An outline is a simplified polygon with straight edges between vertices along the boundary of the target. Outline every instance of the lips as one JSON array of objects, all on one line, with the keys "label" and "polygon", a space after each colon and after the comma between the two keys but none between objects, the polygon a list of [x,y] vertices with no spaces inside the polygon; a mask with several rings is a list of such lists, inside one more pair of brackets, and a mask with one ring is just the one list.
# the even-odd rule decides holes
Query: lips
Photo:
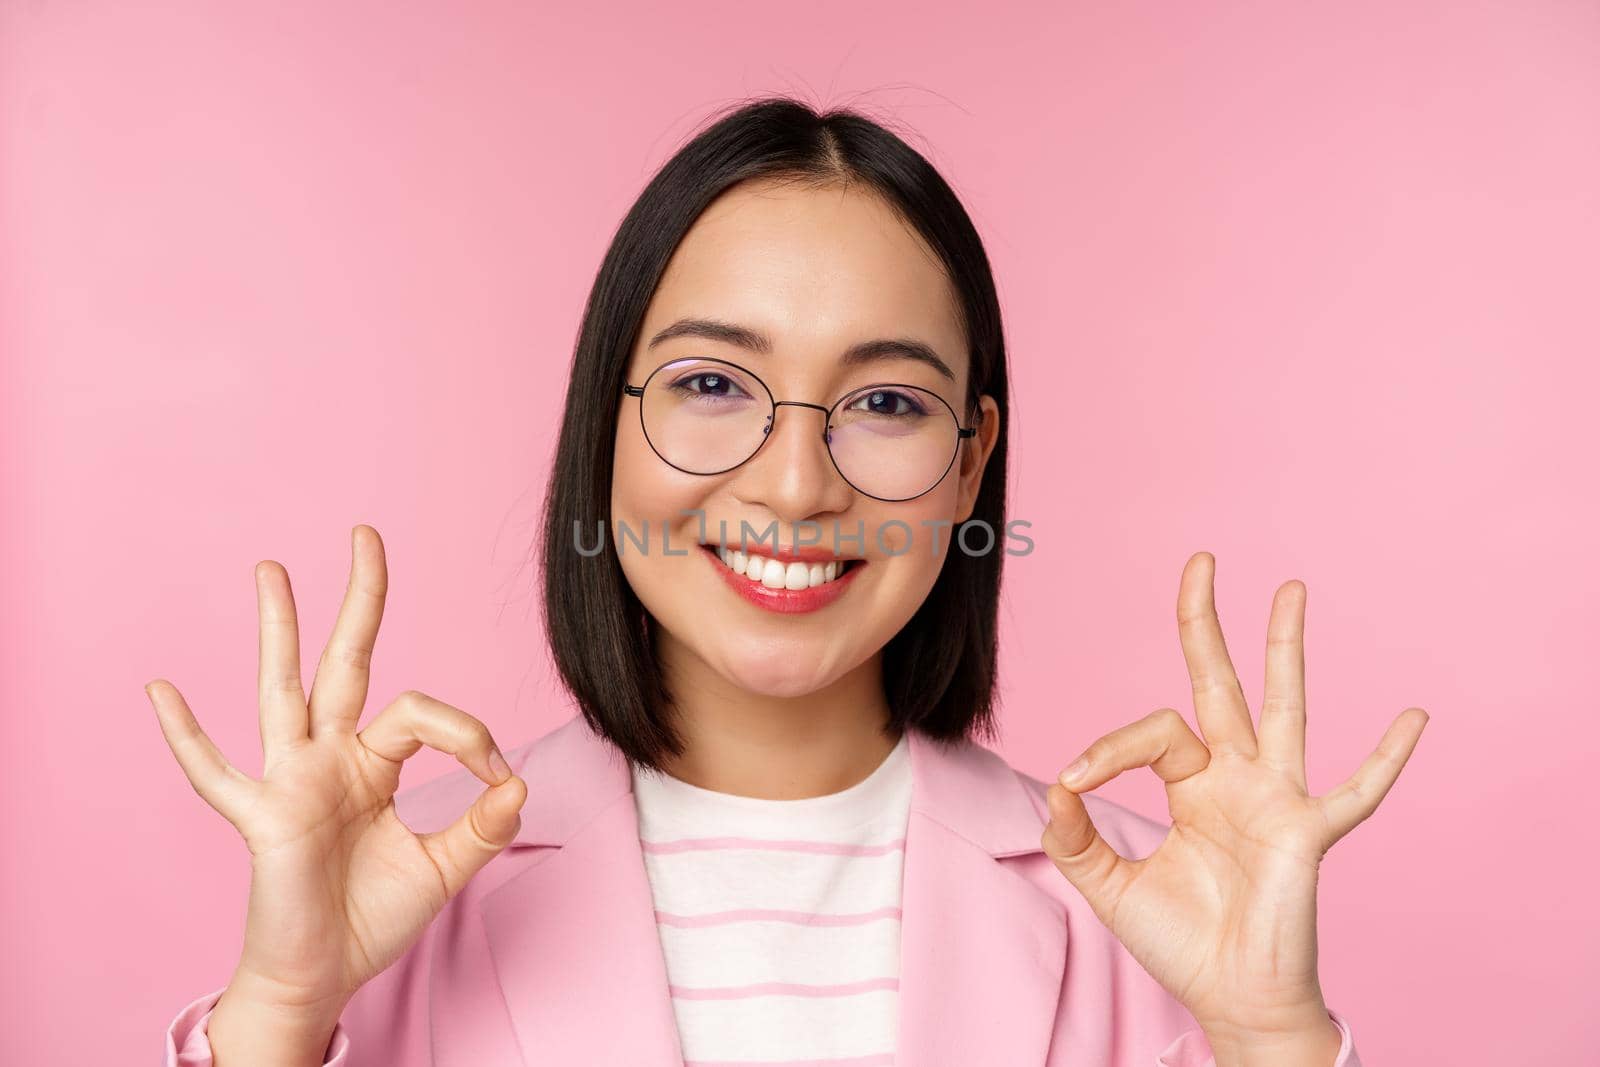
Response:
[{"label": "lips", "polygon": [[[819,545],[813,546],[769,547],[763,542],[757,541],[753,544],[740,544],[737,549],[745,552],[747,556],[752,554],[786,563],[793,562],[819,562],[825,564],[831,561],[850,562],[860,562],[860,557],[845,557]],[[703,543],[701,547],[707,547],[715,550],[723,546]]]},{"label": "lips", "polygon": [[733,591],[755,605],[779,613],[800,613],[818,610],[838,599],[866,565],[862,560],[836,557],[828,550],[815,547],[800,547],[751,553],[708,545],[700,545],[705,557]]}]

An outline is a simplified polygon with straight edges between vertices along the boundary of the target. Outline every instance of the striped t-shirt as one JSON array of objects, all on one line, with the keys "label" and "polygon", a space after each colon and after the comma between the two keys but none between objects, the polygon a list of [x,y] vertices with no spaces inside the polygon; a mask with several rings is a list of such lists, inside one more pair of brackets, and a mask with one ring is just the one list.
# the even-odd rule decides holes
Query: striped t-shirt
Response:
[{"label": "striped t-shirt", "polygon": [[868,777],[841,792],[794,800],[770,800],[711,791],[634,765],[633,780],[641,843],[686,1067],[762,1064],[789,1067],[886,1067],[893,1064],[897,1034],[902,868],[911,790],[908,742],[904,733],[890,754]]}]

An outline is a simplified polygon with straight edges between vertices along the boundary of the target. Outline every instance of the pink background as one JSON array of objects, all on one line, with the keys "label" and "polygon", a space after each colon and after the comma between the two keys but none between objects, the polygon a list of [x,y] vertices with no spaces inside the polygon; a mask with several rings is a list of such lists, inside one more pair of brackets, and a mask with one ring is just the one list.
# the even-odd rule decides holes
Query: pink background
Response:
[{"label": "pink background", "polygon": [[[257,772],[255,562],[277,558],[292,572],[309,674],[343,593],[351,526],[371,521],[387,540],[392,583],[368,715],[411,686],[473,711],[511,748],[566,718],[538,627],[530,547],[578,315],[608,237],[649,175],[714,107],[766,90],[868,106],[903,123],[966,200],[991,253],[1008,319],[1015,390],[1013,516],[1031,520],[1038,551],[1010,567],[1004,610],[1005,756],[1047,778],[1098,735],[1167,703],[1193,715],[1173,617],[1180,568],[1194,550],[1217,555],[1220,611],[1247,693],[1259,696],[1268,598],[1289,577],[1307,582],[1311,789],[1342,781],[1409,704],[1433,715],[1414,758],[1377,814],[1329,854],[1321,888],[1323,985],[1371,1064],[1593,1061],[1598,1044],[1593,775],[1597,745],[1596,357],[1600,350],[1600,7],[1591,2],[1103,5],[541,5],[5,4],[0,53],[0,462],[3,466],[4,921],[0,1061],[87,1064],[153,1062],[169,1017],[230,974],[242,928],[248,857],[232,829],[193,794],[163,742],[141,685],[168,677],[239,766]],[[1146,770],[1104,787],[1111,798],[1164,818],[1160,783]],[[408,784],[454,767],[426,752],[407,769]]]}]

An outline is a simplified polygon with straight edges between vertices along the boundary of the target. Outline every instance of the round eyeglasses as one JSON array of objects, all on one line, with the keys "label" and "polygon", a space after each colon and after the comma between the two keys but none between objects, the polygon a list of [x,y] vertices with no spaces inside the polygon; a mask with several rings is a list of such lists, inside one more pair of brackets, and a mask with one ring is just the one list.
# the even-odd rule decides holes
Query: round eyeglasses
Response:
[{"label": "round eyeglasses", "polygon": [[711,476],[733,470],[755,456],[771,432],[779,405],[821,410],[826,417],[822,436],[836,471],[859,493],[879,501],[900,502],[924,495],[940,483],[954,463],[962,439],[975,436],[976,428],[962,428],[952,407],[936,393],[912,385],[879,383],[852,389],[831,407],[795,401],[776,401],[762,379],[737,364],[714,358],[693,357],[669,361],[655,369],[640,387],[625,383],[624,394],[639,398],[641,426],[649,446],[666,464],[686,473]]}]

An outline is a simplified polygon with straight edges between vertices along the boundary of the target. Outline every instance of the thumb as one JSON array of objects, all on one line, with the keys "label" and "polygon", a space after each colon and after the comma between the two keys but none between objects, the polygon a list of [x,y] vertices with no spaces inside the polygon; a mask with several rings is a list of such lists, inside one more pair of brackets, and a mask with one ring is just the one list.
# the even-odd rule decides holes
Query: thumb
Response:
[{"label": "thumb", "polygon": [[1050,816],[1041,840],[1042,847],[1057,868],[1083,896],[1103,923],[1108,926],[1116,905],[1133,872],[1133,864],[1115,851],[1098,832],[1080,795],[1058,784],[1052,784],[1046,793]]},{"label": "thumb", "polygon": [[444,878],[448,895],[453,898],[479,870],[509,845],[521,826],[520,811],[527,797],[527,786],[520,777],[513,775],[499,784],[485,788],[467,811],[445,829],[420,836],[419,840],[435,862]]}]

